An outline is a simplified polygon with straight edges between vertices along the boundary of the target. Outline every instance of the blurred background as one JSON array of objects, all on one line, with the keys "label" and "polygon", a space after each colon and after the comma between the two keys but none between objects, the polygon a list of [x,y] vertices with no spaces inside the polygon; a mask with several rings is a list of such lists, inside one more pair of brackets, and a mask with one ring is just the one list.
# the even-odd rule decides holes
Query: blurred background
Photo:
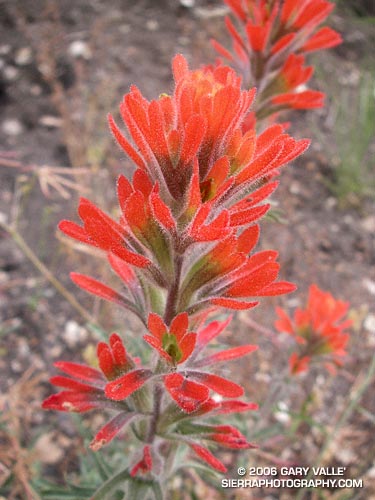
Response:
[{"label": "blurred background", "polygon": [[[78,290],[69,280],[70,270],[91,274],[108,283],[112,278],[108,270],[79,245],[58,234],[56,227],[60,219],[75,219],[78,196],[86,196],[109,213],[116,214],[115,183],[120,172],[130,176],[134,167],[114,142],[107,127],[107,112],[117,115],[118,104],[134,82],[149,100],[173,89],[170,60],[177,51],[185,55],[193,68],[215,61],[216,56],[208,41],[213,37],[226,46],[230,45],[223,21],[228,10],[219,0],[108,0],[104,2],[92,0],[0,0],[0,300],[0,498],[8,499],[63,498],[48,492],[50,483],[59,484],[62,492],[73,491],[71,498],[82,498],[74,488],[85,487],[80,477],[94,481],[98,464],[86,445],[104,418],[99,413],[80,419],[68,414],[53,414],[41,411],[40,401],[52,391],[48,383],[56,359],[91,362],[99,336],[115,331],[128,335],[136,353],[140,348],[135,339],[143,330],[137,320]],[[298,291],[290,296],[263,300],[257,310],[239,313],[224,337],[227,344],[256,343],[261,348],[242,364],[237,362],[234,378],[244,385],[249,400],[262,404],[287,364],[289,340],[272,332],[276,304],[291,309],[304,304],[309,286],[312,282],[351,304],[352,331],[348,358],[335,377],[322,370],[313,371],[285,391],[257,435],[252,436],[253,416],[240,419],[241,429],[259,444],[260,449],[242,454],[221,453],[228,464],[267,466],[285,464],[345,466],[347,478],[364,478],[363,490],[300,492],[302,498],[375,499],[375,376],[369,367],[375,351],[375,115],[374,96],[375,56],[374,3],[370,0],[339,1],[329,22],[345,39],[341,46],[315,55],[307,61],[317,67],[311,87],[327,93],[324,109],[289,114],[291,136],[312,138],[310,150],[281,173],[281,185],[274,197],[276,220],[263,222],[259,249],[278,249],[283,277],[298,284]],[[248,490],[222,491],[211,477],[203,479],[190,469],[171,486],[171,498],[270,498],[296,498],[296,491]],[[108,464],[121,462],[121,446],[107,452]]]}]

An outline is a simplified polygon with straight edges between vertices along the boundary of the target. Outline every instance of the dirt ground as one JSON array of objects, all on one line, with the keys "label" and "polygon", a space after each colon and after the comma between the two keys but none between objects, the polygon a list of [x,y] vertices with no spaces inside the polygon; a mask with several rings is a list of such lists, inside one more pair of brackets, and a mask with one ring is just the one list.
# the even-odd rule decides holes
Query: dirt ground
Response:
[{"label": "dirt ground", "polygon": [[[184,53],[193,68],[216,58],[208,40],[213,36],[225,44],[227,40],[222,24],[226,10],[220,1],[137,0],[79,1],[18,0],[1,2],[0,66],[0,176],[0,221],[15,224],[23,240],[17,245],[9,233],[0,228],[0,448],[0,491],[13,491],[15,499],[35,498],[26,484],[37,473],[62,483],[66,472],[75,471],[77,451],[85,448],[70,415],[44,413],[39,402],[52,391],[48,383],[55,359],[81,360],[83,350],[87,360],[98,336],[87,328],[83,317],[32,264],[22,245],[24,241],[53,274],[108,332],[112,329],[137,333],[141,325],[77,290],[69,281],[69,271],[93,272],[95,259],[77,250],[56,232],[56,225],[62,218],[75,218],[78,194],[72,190],[66,200],[50,187],[50,193],[42,192],[39,181],[57,173],[41,167],[63,167],[67,178],[79,183],[79,193],[89,190],[88,196],[109,212],[114,206],[114,182],[120,172],[131,173],[131,164],[113,143],[105,120],[108,112],[115,113],[122,96],[134,82],[149,99],[172,89],[170,62],[176,52]],[[260,247],[279,250],[283,278],[297,283],[299,291],[285,298],[265,299],[256,310],[238,315],[225,339],[232,345],[245,341],[262,347],[249,361],[234,365],[235,379],[245,385],[249,399],[262,404],[286,363],[285,339],[276,342],[269,334],[260,335],[253,329],[252,320],[272,329],[275,304],[293,308],[302,304],[312,281],[338,298],[350,301],[355,322],[346,363],[335,378],[320,370],[302,379],[297,388],[288,387],[279,412],[269,422],[288,427],[285,409],[313,394],[308,404],[316,422],[330,434],[364,378],[375,349],[375,197],[353,197],[343,207],[328,189],[326,179],[333,180],[333,153],[316,139],[317,126],[330,143],[334,140],[330,90],[334,89],[331,79],[343,86],[355,85],[363,67],[374,68],[374,24],[368,24],[340,9],[331,18],[333,25],[344,35],[344,45],[312,58],[326,76],[311,85],[328,93],[326,107],[318,111],[297,113],[292,116],[291,135],[314,139],[307,153],[282,171],[280,186],[273,199],[281,220],[263,222]],[[348,493],[328,490],[304,498],[375,498],[374,381],[317,465],[345,466],[347,478],[363,478],[365,488]],[[288,463],[309,465],[317,458],[325,436],[318,428],[305,422],[281,440],[262,437],[259,450],[242,458],[230,456],[233,463],[264,465]],[[193,474],[187,474],[187,488],[194,484],[199,498],[295,498],[292,491],[213,491]],[[91,173],[76,174],[73,168],[88,167]],[[108,270],[97,270],[104,278]]]}]

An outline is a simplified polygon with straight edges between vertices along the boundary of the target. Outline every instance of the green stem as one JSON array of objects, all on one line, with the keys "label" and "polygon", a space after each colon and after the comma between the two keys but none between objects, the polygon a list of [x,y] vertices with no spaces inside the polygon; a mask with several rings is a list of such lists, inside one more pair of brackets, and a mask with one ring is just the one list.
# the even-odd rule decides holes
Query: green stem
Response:
[{"label": "green stem", "polygon": [[163,393],[162,387],[156,383],[154,391],[154,401],[153,414],[150,423],[147,439],[147,443],[152,443],[154,439],[157,430],[158,422],[160,416],[160,412],[161,404]]},{"label": "green stem", "polygon": [[181,274],[183,258],[181,255],[176,255],[175,262],[175,274],[173,282],[170,287],[168,293],[166,305],[165,309],[164,320],[167,325],[169,325],[176,313],[176,306],[178,299],[180,283]]},{"label": "green stem", "polygon": [[132,481],[143,484],[153,489],[155,497],[162,499],[162,490],[159,483],[154,480],[141,479],[131,476],[127,468],[118,473],[113,476],[100,486],[93,496],[91,496],[90,500],[105,500],[111,497],[107,496],[113,491],[113,489],[117,486],[126,481]]},{"label": "green stem", "polygon": [[102,500],[107,497],[105,496],[112,491],[115,486],[126,480],[129,480],[131,476],[130,475],[127,469],[126,469],[113,476],[100,486],[99,488],[89,500]]}]

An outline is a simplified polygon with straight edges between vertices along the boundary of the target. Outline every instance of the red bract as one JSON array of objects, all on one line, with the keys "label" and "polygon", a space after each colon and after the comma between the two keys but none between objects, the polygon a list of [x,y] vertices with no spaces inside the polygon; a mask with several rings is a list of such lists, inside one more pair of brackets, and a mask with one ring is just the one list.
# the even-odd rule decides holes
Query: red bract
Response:
[{"label": "red bract", "polygon": [[321,357],[328,361],[327,367],[333,368],[341,363],[341,358],[347,354],[345,349],[349,339],[349,334],[345,331],[351,326],[352,321],[346,318],[349,307],[349,303],[337,300],[328,292],[324,292],[315,285],[310,286],[306,309],[296,309],[292,319],[282,308],[276,308],[279,319],[275,322],[275,326],[278,331],[287,333],[293,336],[295,340],[299,345],[298,352],[292,354],[290,361],[291,373],[298,373],[307,371],[309,364],[312,360],[317,360]]},{"label": "red bract", "polygon": [[150,445],[146,445],[143,449],[143,456],[141,460],[131,469],[130,474],[131,476],[135,476],[140,473],[145,474],[151,471],[153,463],[152,462],[152,458],[151,454]]},{"label": "red bract", "polygon": [[303,67],[304,60],[303,53],[330,48],[340,44],[342,40],[339,34],[329,27],[318,28],[320,24],[326,19],[335,5],[325,0],[270,0],[225,0],[240,24],[242,29],[238,30],[229,17],[226,18],[226,25],[233,41],[233,52],[229,51],[216,41],[211,42],[218,53],[238,67],[244,76],[245,84],[250,87],[254,85],[258,87],[260,95],[256,104],[257,119],[267,117],[287,108],[305,109],[323,106],[324,93],[300,88],[309,80],[313,72],[311,67]]},{"label": "red bract", "polygon": [[[90,447],[96,450],[110,441],[128,423],[143,446],[143,456],[130,463],[130,477],[151,473],[154,459],[156,470],[176,441],[182,441],[192,448],[198,456],[216,470],[223,472],[227,469],[208,449],[198,443],[199,439],[234,449],[253,447],[237,429],[229,425],[196,425],[195,419],[253,410],[257,405],[238,400],[245,392],[240,385],[219,374],[220,365],[240,358],[254,351],[258,347],[248,344],[204,352],[205,348],[224,330],[230,320],[207,322],[209,315],[219,308],[248,309],[256,306],[258,297],[288,293],[295,289],[294,285],[279,280],[278,252],[271,250],[255,251],[259,236],[258,222],[271,207],[266,201],[278,185],[275,177],[283,166],[292,161],[308,147],[309,141],[294,139],[285,132],[286,125],[273,125],[257,135],[255,115],[250,112],[256,89],[242,90],[240,77],[231,69],[219,64],[192,71],[183,56],[178,55],[173,59],[174,88],[171,94],[149,102],[134,85],[124,97],[119,110],[127,131],[122,133],[111,116],[109,122],[114,137],[136,166],[131,180],[121,174],[117,184],[118,211],[110,217],[86,198],[80,200],[78,211],[81,223],[62,221],[59,228],[68,236],[103,253],[125,289],[119,290],[81,273],[71,273],[73,282],[88,292],[133,312],[148,330],[143,339],[155,350],[146,367],[130,358],[118,334],[112,334],[108,344],[100,342],[97,349],[99,370],[87,366],[61,362],[56,365],[68,376],[55,376],[50,381],[65,390],[44,401],[45,408],[83,412],[96,408],[117,410],[117,414],[98,432]],[[261,88],[271,92],[258,104],[258,110],[268,102],[277,110],[287,106],[299,107],[320,97],[310,91],[296,93],[296,87],[305,84],[312,72],[301,55],[291,55]],[[279,2],[272,2],[270,11],[261,0],[250,14],[256,17],[246,27],[246,35],[257,56],[276,48],[273,42],[273,24],[280,16]],[[305,25],[297,6],[289,5],[293,12],[293,26]],[[248,15],[239,2],[231,3],[240,19],[246,20]],[[227,22],[239,49],[241,42],[232,25]],[[288,40],[275,51],[279,56],[292,40]],[[126,474],[129,484],[142,484],[141,476],[133,480]],[[310,46],[319,43],[319,39],[310,38]],[[244,47],[237,50],[243,57]]]},{"label": "red bract", "polygon": [[194,349],[196,341],[196,333],[192,332],[187,332],[188,324],[188,317],[187,313],[181,313],[172,320],[169,330],[162,319],[156,314],[152,313],[149,316],[148,327],[153,336],[147,335],[143,336],[145,340],[158,351],[161,356],[171,363],[182,363],[190,356]]},{"label": "red bract", "polygon": [[[207,307],[217,306],[241,309],[254,307],[257,302],[244,300],[253,297],[286,293],[294,289],[286,283],[276,283],[279,266],[267,253],[250,255],[258,238],[256,223],[268,210],[270,205],[264,202],[279,184],[270,180],[282,166],[294,159],[307,148],[309,140],[296,141],[286,133],[281,125],[273,125],[258,136],[253,128],[244,134],[241,128],[255,92],[241,90],[241,80],[231,68],[220,66],[190,71],[184,57],[178,54],[172,62],[176,85],[173,94],[148,102],[135,87],[124,98],[121,113],[133,143],[120,133],[112,118],[110,124],[117,140],[138,166],[131,182],[122,175],[118,181],[118,201],[122,213],[117,222],[86,199],[80,200],[79,211],[83,226],[64,220],[59,228],[71,237],[100,249],[106,253],[113,269],[126,286],[126,293],[119,292],[91,277],[76,273],[72,274],[73,281],[88,292],[113,302],[135,313],[146,326],[150,312],[159,314],[165,310],[167,324],[180,313],[197,314]],[[188,335],[177,339],[174,362],[184,362],[194,346],[193,335]],[[170,357],[158,333],[145,340]],[[172,289],[177,283],[182,293],[177,293],[170,311]],[[284,73],[293,79],[293,69],[287,66]],[[181,352],[180,340],[185,354]]]},{"label": "red bract", "polygon": [[[238,193],[238,185],[246,183],[247,188],[259,177],[281,166],[293,158],[293,149],[298,155],[307,145],[306,141],[298,143],[285,134],[280,133],[268,136],[266,144],[263,137],[257,138],[254,129],[243,135],[241,125],[249,111],[255,92],[254,88],[249,91],[241,90],[241,80],[234,71],[225,66],[209,67],[191,72],[184,57],[179,55],[174,58],[173,67],[176,86],[172,96],[163,95],[156,101],[147,101],[135,87],[124,98],[120,111],[134,145],[120,131],[111,117],[110,124],[113,132],[120,145],[134,159],[132,152],[138,149],[136,164],[146,172],[152,183],[158,182],[160,189],[160,196],[168,206],[173,207],[174,216],[179,216],[179,223],[191,221],[204,202],[216,201],[205,208],[204,215],[200,213],[200,227],[218,204],[219,199],[225,195],[227,207],[232,204],[227,199]],[[239,182],[234,176],[246,167],[249,174]],[[274,146],[273,154],[264,155],[270,145]],[[269,193],[258,199],[258,203]]]},{"label": "red bract", "polygon": [[133,392],[139,387],[133,375],[141,370],[133,370],[134,362],[127,354],[120,337],[116,334],[112,334],[108,345],[103,342],[99,343],[97,349],[98,362],[101,371],[88,366],[75,363],[60,361],[55,363],[55,366],[68,376],[54,376],[49,381],[54,385],[67,389],[49,397],[43,402],[43,408],[61,411],[69,411],[82,413],[96,408],[117,410],[119,413],[99,431],[90,446],[95,451],[112,440],[122,428],[136,416],[137,412],[131,411],[128,407],[111,401],[105,394],[106,382],[127,372],[129,376],[134,378],[134,382],[129,384],[129,392]]}]

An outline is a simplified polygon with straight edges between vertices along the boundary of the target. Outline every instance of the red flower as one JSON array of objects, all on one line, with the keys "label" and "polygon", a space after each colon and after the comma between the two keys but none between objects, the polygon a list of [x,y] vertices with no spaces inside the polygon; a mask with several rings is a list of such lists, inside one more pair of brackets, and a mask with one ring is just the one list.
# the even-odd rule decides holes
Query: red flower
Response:
[{"label": "red flower", "polygon": [[208,439],[228,448],[235,449],[243,449],[253,448],[257,447],[248,442],[246,438],[239,430],[232,426],[228,425],[218,425],[212,427],[212,432],[207,433],[204,439]]},{"label": "red flower", "polygon": [[196,454],[198,456],[211,467],[216,470],[223,473],[227,472],[227,469],[224,464],[211,453],[208,449],[203,446],[196,443],[188,443],[191,448]]},{"label": "red flower", "polygon": [[[258,233],[255,224],[268,210],[270,205],[262,202],[277,188],[277,182],[268,180],[284,165],[307,149],[309,141],[292,139],[279,124],[270,127],[257,136],[253,128],[244,134],[241,129],[255,91],[242,91],[240,78],[229,68],[221,66],[190,71],[184,58],[179,54],[172,62],[176,85],[173,95],[148,102],[135,87],[125,97],[120,111],[133,141],[124,138],[111,118],[109,123],[119,143],[138,165],[131,182],[121,175],[118,181],[118,200],[122,215],[116,222],[85,198],[80,201],[79,210],[82,226],[70,221],[63,221],[59,228],[71,237],[105,252],[113,269],[127,287],[125,292],[119,292],[91,277],[76,273],[71,274],[73,281],[88,292],[115,303],[133,312],[147,325],[149,311],[160,311],[156,304],[164,305],[165,295],[163,289],[169,290],[175,279],[178,258],[182,261],[182,290],[175,312],[199,313],[206,306],[219,306],[237,308],[251,308],[257,303],[238,300],[249,297],[288,292],[293,288],[275,282],[279,264],[263,261],[262,269],[254,269],[254,264],[261,256],[250,256],[250,245],[243,251],[245,239]],[[187,359],[194,343],[192,334],[177,339],[175,362]],[[146,340],[166,353],[160,333],[148,336]],[[216,246],[198,246],[219,241]],[[180,341],[187,355],[181,355]]]},{"label": "red flower", "polygon": [[210,304],[235,309],[244,309],[256,306],[258,302],[248,302],[241,299],[252,297],[282,294],[292,292],[296,287],[289,282],[276,282],[280,265],[276,263],[277,251],[264,251],[249,255],[258,241],[259,227],[250,225],[238,238],[233,233],[215,246],[208,252],[196,260],[182,283],[180,305],[183,309],[198,311]]},{"label": "red flower", "polygon": [[[147,174],[152,183],[158,182],[162,199],[167,206],[177,205],[174,211],[175,215],[179,212],[179,225],[189,223],[195,216],[199,218],[198,228],[202,227],[209,214],[212,222],[219,214],[214,211],[224,193],[227,200],[238,195],[239,186],[248,188],[257,178],[279,167],[292,159],[292,152],[299,154],[308,146],[306,141],[296,142],[287,135],[280,132],[257,138],[254,129],[243,135],[241,125],[249,111],[256,89],[248,91],[241,90],[241,80],[232,69],[223,66],[207,67],[191,72],[184,57],[178,54],[173,60],[173,70],[176,84],[173,96],[164,95],[157,100],[148,102],[134,86],[124,98],[120,111],[134,145],[122,134],[111,117],[110,124],[113,132],[120,145]],[[233,178],[247,166],[247,177],[240,180]],[[204,204],[209,201],[214,202],[203,209]],[[221,221],[216,226],[226,225]],[[213,239],[222,238],[221,234]],[[269,148],[272,144],[272,156]],[[202,206],[203,212],[198,212]]]},{"label": "red flower", "polygon": [[129,379],[128,392],[132,393],[140,387],[140,375],[149,371],[141,369],[134,369],[134,362],[127,354],[120,337],[116,334],[112,334],[108,345],[103,342],[99,343],[97,349],[98,360],[101,371],[88,366],[75,363],[60,361],[54,365],[68,376],[54,376],[49,381],[54,385],[67,389],[50,396],[43,402],[42,407],[46,409],[62,411],[85,412],[96,408],[117,410],[119,413],[99,431],[90,445],[94,452],[112,440],[122,428],[137,416],[137,412],[129,410],[124,410],[124,406],[116,403],[107,398],[105,391],[106,382],[122,375]]},{"label": "red flower", "polygon": [[[300,86],[311,78],[312,67],[303,67],[304,59],[302,53],[333,47],[341,43],[341,36],[329,27],[317,28],[323,22],[334,8],[334,4],[324,0],[286,0],[282,2],[274,0],[225,0],[242,27],[240,32],[228,17],[225,23],[233,41],[233,54],[216,41],[212,42],[215,49],[224,57],[239,68],[248,86],[256,85],[260,89],[255,112],[259,120],[287,108],[304,109],[323,106],[324,93],[313,91],[300,92]],[[293,98],[298,93],[298,98]]]},{"label": "red flower", "polygon": [[143,456],[141,460],[135,465],[133,467],[130,472],[130,475],[134,477],[135,476],[140,472],[141,474],[145,474],[149,472],[151,472],[153,463],[152,462],[151,450],[149,445],[145,445],[143,449]]},{"label": "red flower", "polygon": [[340,364],[342,357],[346,355],[345,349],[350,335],[344,331],[351,326],[352,321],[345,318],[349,307],[349,303],[337,300],[328,292],[321,291],[316,285],[310,285],[308,300],[305,309],[297,309],[292,319],[282,308],[277,308],[278,319],[275,323],[275,328],[279,331],[291,334],[299,345],[298,352],[291,355],[290,362],[291,373],[299,373],[307,370],[311,360],[323,356],[329,361],[328,368]]},{"label": "red flower", "polygon": [[172,363],[182,363],[190,356],[194,349],[196,341],[196,333],[191,332],[187,332],[188,326],[188,317],[187,313],[181,313],[173,319],[168,329],[161,317],[154,313],[150,313],[148,321],[148,329],[152,335],[145,335],[144,338],[150,345],[156,349],[163,358]]}]

